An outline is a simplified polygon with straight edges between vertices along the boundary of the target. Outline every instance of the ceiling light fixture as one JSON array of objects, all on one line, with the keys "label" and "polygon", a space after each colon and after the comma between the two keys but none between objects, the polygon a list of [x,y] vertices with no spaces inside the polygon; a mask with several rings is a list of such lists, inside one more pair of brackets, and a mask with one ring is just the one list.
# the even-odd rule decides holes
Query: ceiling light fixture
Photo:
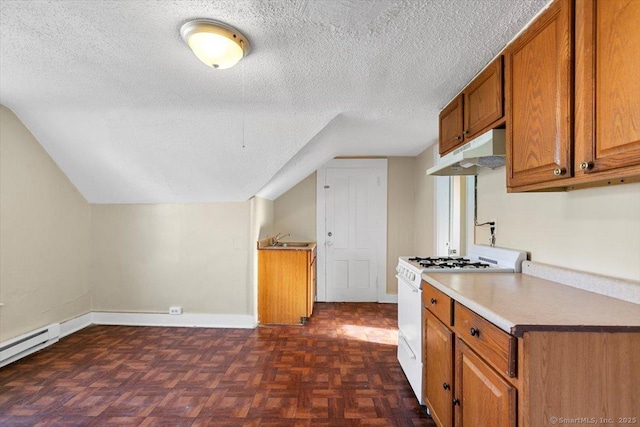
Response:
[{"label": "ceiling light fixture", "polygon": [[185,23],[181,28],[180,32],[181,36],[194,53],[202,62],[211,67],[217,69],[225,69],[233,66],[249,53],[249,43],[246,37],[236,29],[224,23],[218,21],[207,19],[197,19]]}]

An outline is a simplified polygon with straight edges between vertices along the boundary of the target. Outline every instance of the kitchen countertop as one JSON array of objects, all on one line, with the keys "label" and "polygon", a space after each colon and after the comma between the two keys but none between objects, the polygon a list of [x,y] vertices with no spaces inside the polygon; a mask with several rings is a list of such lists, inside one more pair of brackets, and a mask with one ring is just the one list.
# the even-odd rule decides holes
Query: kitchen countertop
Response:
[{"label": "kitchen countertop", "polygon": [[306,244],[306,246],[280,246],[282,245],[275,246],[271,245],[271,239],[264,239],[257,242],[257,250],[286,250],[290,251],[293,250],[312,251],[316,249],[317,243],[315,242],[302,242],[298,241],[294,242],[289,242],[283,241],[279,243],[284,244]]},{"label": "kitchen countertop", "polygon": [[535,277],[518,273],[423,273],[421,278],[450,297],[472,310],[505,331],[518,337],[528,331],[613,331],[640,332],[640,305]]}]

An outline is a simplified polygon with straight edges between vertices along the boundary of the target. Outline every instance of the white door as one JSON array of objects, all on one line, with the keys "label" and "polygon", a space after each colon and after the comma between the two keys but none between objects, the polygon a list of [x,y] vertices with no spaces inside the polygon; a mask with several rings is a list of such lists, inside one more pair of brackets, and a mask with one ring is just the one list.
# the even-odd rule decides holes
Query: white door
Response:
[{"label": "white door", "polygon": [[[324,301],[371,302],[380,300],[379,293],[386,293],[386,203],[386,160],[382,163],[377,160],[334,160],[324,168],[322,187],[324,194],[324,219],[323,223],[324,235]],[[380,167],[384,163],[384,170]],[[381,206],[384,199],[384,207]]]}]

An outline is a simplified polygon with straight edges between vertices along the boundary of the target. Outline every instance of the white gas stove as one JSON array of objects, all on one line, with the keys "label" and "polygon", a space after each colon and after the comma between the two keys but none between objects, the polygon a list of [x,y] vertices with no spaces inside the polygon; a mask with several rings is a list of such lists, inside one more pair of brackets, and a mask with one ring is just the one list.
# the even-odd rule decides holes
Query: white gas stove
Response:
[{"label": "white gas stove", "polygon": [[421,277],[422,273],[434,272],[443,273],[479,273],[520,272],[522,261],[526,260],[526,252],[486,246],[472,245],[466,257],[400,257],[396,268],[398,283],[398,326],[399,330],[398,359],[420,403],[424,405],[424,396],[422,396],[422,380],[423,376],[422,357],[422,326]]}]

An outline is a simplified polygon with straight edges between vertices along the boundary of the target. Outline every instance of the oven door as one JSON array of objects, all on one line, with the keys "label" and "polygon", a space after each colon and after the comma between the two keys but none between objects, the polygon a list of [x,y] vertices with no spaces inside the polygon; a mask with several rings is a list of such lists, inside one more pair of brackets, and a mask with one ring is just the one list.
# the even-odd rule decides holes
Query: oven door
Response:
[{"label": "oven door", "polygon": [[414,286],[401,276],[398,275],[398,328],[402,333],[411,349],[420,361],[422,360],[422,307],[421,296],[422,290]]},{"label": "oven door", "polygon": [[422,360],[422,332],[421,327],[422,323],[421,314],[422,316],[421,290],[410,284],[407,280],[397,275],[398,283],[398,360],[420,404],[424,404],[422,393],[423,367]]}]

